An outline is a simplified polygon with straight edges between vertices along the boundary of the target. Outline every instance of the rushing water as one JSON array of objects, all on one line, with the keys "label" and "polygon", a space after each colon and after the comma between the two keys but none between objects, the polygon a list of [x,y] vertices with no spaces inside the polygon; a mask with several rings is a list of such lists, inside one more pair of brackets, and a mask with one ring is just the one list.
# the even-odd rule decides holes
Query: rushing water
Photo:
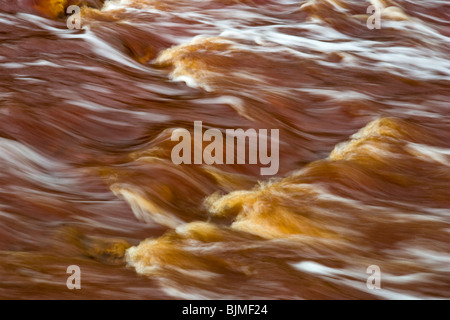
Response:
[{"label": "rushing water", "polygon": [[[129,0],[107,1],[0,0],[0,298],[72,298],[189,299],[194,298],[345,299],[450,298],[450,2],[446,0],[306,0]],[[202,121],[204,129],[279,129],[280,168],[276,177],[260,176],[260,165],[175,165],[171,159],[171,135],[177,127],[193,131],[193,121]],[[68,30],[64,10],[70,4],[82,4],[82,30]],[[71,291],[66,288],[66,268],[71,265],[81,266],[82,290]],[[368,5],[382,6],[382,28],[371,30],[366,26]],[[373,264],[381,267],[381,290],[368,290],[366,269]]]}]

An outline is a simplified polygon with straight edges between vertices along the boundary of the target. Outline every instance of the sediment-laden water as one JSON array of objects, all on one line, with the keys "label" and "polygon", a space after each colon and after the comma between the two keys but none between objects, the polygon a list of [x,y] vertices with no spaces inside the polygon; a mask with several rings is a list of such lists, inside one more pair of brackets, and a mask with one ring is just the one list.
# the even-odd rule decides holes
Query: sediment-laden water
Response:
[{"label": "sediment-laden water", "polygon": [[[448,0],[415,0],[129,0],[107,1],[0,0],[0,299],[261,299],[359,299],[450,298],[450,8]],[[279,170],[275,176],[261,176],[261,164],[173,164],[171,133],[180,128],[193,133],[195,121],[202,121],[203,129],[279,130]],[[72,264],[81,267],[82,290],[68,290],[66,269]],[[68,30],[66,7],[81,5],[82,30]],[[369,290],[366,284],[369,265],[381,268],[381,290]],[[381,7],[381,29],[368,29],[369,5]]]}]

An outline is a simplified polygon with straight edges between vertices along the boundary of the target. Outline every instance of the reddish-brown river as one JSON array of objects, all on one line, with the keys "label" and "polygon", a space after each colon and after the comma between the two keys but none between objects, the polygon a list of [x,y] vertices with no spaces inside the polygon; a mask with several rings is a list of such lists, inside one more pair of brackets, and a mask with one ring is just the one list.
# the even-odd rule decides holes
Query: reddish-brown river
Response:
[{"label": "reddish-brown river", "polygon": [[[0,299],[8,299],[359,299],[450,298],[450,3],[445,0],[128,0],[106,1],[0,0]],[[279,170],[275,176],[260,175],[261,164],[175,164],[170,156],[175,144],[170,135],[181,128],[193,132],[194,121],[202,121],[203,129],[279,129]],[[68,30],[65,9],[74,3],[81,6],[82,30]],[[68,265],[80,266],[82,290],[69,290],[66,285]],[[374,265],[381,269],[381,290],[369,290],[367,267]],[[381,29],[369,29],[367,9],[371,4],[380,7]]]}]

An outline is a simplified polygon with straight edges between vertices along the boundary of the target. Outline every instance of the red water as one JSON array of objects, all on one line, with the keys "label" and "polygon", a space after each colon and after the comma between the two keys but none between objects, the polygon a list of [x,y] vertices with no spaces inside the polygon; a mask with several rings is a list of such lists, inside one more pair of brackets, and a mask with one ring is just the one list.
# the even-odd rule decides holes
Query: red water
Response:
[{"label": "red water", "polygon": [[[443,1],[371,1],[383,7],[381,30],[366,28],[368,1],[352,0],[136,0],[104,1],[0,0],[0,299],[256,299],[359,299],[450,298],[450,113],[449,109],[450,51],[450,3]],[[194,121],[202,121],[204,129],[280,129],[280,170],[275,177],[260,176],[260,165],[173,165],[171,133],[178,127],[193,131]],[[68,30],[64,10],[70,4],[82,5],[82,30]],[[82,290],[68,290],[66,268],[71,265],[80,266]],[[377,264],[382,273],[380,290],[368,290],[366,269]]]}]

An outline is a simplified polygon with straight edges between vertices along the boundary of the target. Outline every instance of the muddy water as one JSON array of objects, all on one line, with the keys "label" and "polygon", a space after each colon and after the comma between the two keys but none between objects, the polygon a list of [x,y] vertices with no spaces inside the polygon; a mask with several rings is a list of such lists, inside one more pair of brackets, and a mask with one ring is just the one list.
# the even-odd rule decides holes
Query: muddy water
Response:
[{"label": "muddy water", "polygon": [[[450,120],[449,102],[450,60],[450,5],[447,1],[265,0],[136,0],[104,1],[0,0],[0,298],[177,299],[208,298],[345,299],[450,298]],[[204,129],[279,129],[280,169],[275,177],[260,176],[260,165],[173,165],[171,135],[177,127],[193,131],[193,121],[202,121]],[[82,30],[68,30],[64,10],[69,4],[82,4]],[[72,292],[66,288],[66,268],[77,264],[82,270],[82,290]],[[382,26],[380,30],[366,28],[368,5],[382,6]],[[381,290],[368,290],[366,269],[375,264],[382,270]]]}]

